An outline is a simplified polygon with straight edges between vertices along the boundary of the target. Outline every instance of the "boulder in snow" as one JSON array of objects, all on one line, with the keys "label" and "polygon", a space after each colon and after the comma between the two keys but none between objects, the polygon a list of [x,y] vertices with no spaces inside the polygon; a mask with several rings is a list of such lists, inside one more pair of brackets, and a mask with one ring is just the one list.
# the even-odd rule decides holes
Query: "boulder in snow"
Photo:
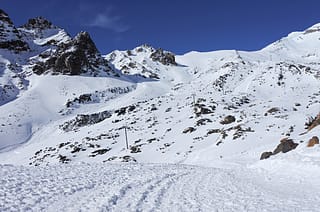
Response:
[{"label": "boulder in snow", "polygon": [[317,144],[319,144],[319,138],[317,136],[313,136],[309,141],[307,147],[312,147]]}]

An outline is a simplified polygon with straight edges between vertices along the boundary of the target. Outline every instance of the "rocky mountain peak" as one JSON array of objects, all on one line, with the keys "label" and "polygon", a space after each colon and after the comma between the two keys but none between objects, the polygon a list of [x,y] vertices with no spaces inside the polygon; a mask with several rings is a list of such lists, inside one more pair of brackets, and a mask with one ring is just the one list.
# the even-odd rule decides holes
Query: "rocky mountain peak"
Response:
[{"label": "rocky mountain peak", "polygon": [[33,18],[28,20],[28,22],[24,25],[21,27],[25,28],[29,30],[34,29],[38,29],[42,30],[47,29],[56,28],[52,23],[43,17],[40,16],[40,17]]},{"label": "rocky mountain peak", "polygon": [[12,25],[13,23],[6,12],[1,9],[0,10],[0,21],[5,22]]},{"label": "rocky mountain peak", "polygon": [[90,36],[88,32],[79,32],[73,39],[68,42],[57,45],[57,49],[48,56],[45,62],[40,62],[36,64],[33,68],[33,72],[37,74],[41,74],[49,70],[53,71],[54,74],[61,74],[74,75],[87,74],[95,76],[102,72],[109,72],[112,70],[108,65],[107,61],[103,59],[100,53],[96,47]]},{"label": "rocky mountain peak", "polygon": [[142,45],[137,47],[134,49],[138,52],[142,52],[153,51],[156,49],[154,47],[149,44],[144,44]]},{"label": "rocky mountain peak", "polygon": [[94,54],[99,52],[98,51],[95,45],[95,44],[91,38],[88,32],[83,31],[79,33],[78,33],[73,40],[73,45],[77,46],[76,47],[81,49],[85,51],[90,54]]}]

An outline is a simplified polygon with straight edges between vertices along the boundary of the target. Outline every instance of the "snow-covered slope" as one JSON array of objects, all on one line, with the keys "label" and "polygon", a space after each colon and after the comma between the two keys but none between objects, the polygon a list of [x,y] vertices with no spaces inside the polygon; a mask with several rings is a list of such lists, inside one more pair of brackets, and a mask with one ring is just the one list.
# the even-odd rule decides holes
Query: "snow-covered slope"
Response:
[{"label": "snow-covered slope", "polygon": [[[107,166],[98,164],[94,166],[86,164],[68,166],[26,167],[0,165],[1,186],[0,190],[3,195],[0,196],[0,211],[14,211],[18,210],[29,211],[254,211],[318,211],[320,204],[318,190],[319,184],[315,184],[315,179],[318,175],[307,181],[303,179],[288,179],[284,182],[275,172],[266,176],[262,173],[258,174],[250,170],[233,170],[181,165],[111,164]],[[255,179],[253,175],[260,178]]]},{"label": "snow-covered slope", "polygon": [[[288,137],[296,143],[302,142],[295,151],[305,151],[307,141],[314,136],[319,136],[317,127],[305,134],[305,123],[320,112],[319,99],[320,95],[319,64],[318,50],[320,33],[318,24],[302,32],[295,32],[259,51],[254,52],[232,51],[220,51],[204,53],[192,52],[176,57],[170,52],[144,45],[125,51],[115,51],[105,56],[100,55],[88,33],[83,32],[72,38],[64,31],[43,18],[30,19],[28,23],[18,28],[14,26],[6,14],[2,11],[2,21],[7,22],[9,35],[4,36],[3,40],[20,38],[29,48],[24,50],[0,49],[2,71],[1,82],[0,138],[1,160],[5,163],[13,163],[38,165],[84,161],[100,162],[121,161],[182,163],[197,163],[235,160],[246,162],[259,160],[261,153],[273,150],[283,138]],[[128,150],[126,143],[126,135],[128,142]]]},{"label": "snow-covered slope", "polygon": [[[319,207],[319,196],[316,190],[319,186],[320,136],[320,24],[315,25],[302,32],[294,32],[261,50],[253,52],[236,51],[194,52],[176,56],[171,52],[144,45],[125,51],[115,51],[102,56],[87,32],[81,32],[72,39],[64,30],[41,17],[31,19],[24,26],[16,27],[5,12],[0,9],[0,158],[1,180],[0,211],[25,210],[92,210],[139,211],[143,210],[180,211],[211,211],[215,210],[240,211],[313,211]],[[36,168],[18,165],[46,166]],[[118,162],[130,162],[139,164],[124,164]],[[164,165],[155,165],[149,163],[160,163]]]}]

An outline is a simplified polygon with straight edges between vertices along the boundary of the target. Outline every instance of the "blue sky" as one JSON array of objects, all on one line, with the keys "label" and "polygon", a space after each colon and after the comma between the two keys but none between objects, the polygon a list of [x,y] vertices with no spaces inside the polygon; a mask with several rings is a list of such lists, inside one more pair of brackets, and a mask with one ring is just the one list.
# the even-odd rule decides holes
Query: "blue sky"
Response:
[{"label": "blue sky", "polygon": [[7,12],[16,25],[23,25],[30,17],[44,16],[55,24],[65,29],[73,36],[80,31],[89,31],[99,50],[103,53],[108,53],[115,49],[125,50],[130,49],[142,44],[147,43],[155,47],[159,47],[172,51],[178,55],[192,50],[201,51],[208,51],[226,49],[251,50],[258,50],[293,31],[301,31],[320,21],[320,0],[314,0],[186,0],[182,1],[168,0],[155,1],[147,0],[46,0],[22,0],[10,1],[0,0],[1,8]]}]

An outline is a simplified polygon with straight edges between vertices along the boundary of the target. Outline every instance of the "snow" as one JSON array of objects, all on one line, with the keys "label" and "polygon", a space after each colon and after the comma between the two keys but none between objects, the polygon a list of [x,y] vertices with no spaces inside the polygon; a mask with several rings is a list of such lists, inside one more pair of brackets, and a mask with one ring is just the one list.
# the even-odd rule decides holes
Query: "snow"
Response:
[{"label": "snow", "polygon": [[[54,46],[38,47],[50,41],[66,42],[71,38],[61,29],[49,29],[34,39],[36,31],[24,31],[29,37],[28,43],[34,51],[17,54],[6,50],[0,50],[0,211],[73,211],[77,210],[94,211],[317,211],[320,205],[319,178],[320,146],[307,147],[308,141],[314,136],[319,136],[319,126],[309,131],[305,130],[305,122],[320,113],[320,82],[319,61],[320,57],[319,24],[301,32],[295,32],[259,51],[249,52],[232,50],[209,52],[190,52],[175,58],[178,65],[164,65],[151,59],[150,55],[155,49],[145,44],[129,51],[116,51],[104,56],[121,77],[111,77],[105,74],[98,77],[54,75],[48,74],[38,76],[32,73],[29,59],[41,61],[39,52],[55,50]],[[299,144],[297,148],[285,154],[280,153],[260,162],[261,153],[274,150],[285,136]],[[88,122],[80,117],[91,117],[98,114],[109,114],[101,120]],[[224,124],[220,122],[228,115],[234,116],[235,122]],[[125,146],[124,125],[127,130],[129,149]],[[78,121],[77,126],[62,127]],[[15,72],[10,69],[10,65],[17,65]],[[194,132],[184,132],[191,127]]]},{"label": "snow", "polygon": [[[302,180],[298,184],[293,180],[288,179],[284,182],[276,178],[277,174],[270,174],[267,179],[251,180],[259,175],[250,176],[253,172],[249,169],[245,170],[240,169],[230,170],[215,168],[182,165],[154,164],[118,164],[98,165],[79,164],[71,166],[26,167],[6,165],[1,165],[1,186],[0,207],[1,211],[29,210],[38,211],[148,211],[313,211],[320,206],[320,196],[316,188]],[[280,186],[281,192],[274,188]],[[303,194],[298,193],[303,190]],[[308,195],[307,199],[303,195]]]},{"label": "snow", "polygon": [[[68,76],[33,76],[29,78],[32,82],[28,90],[17,100],[4,105],[1,107],[0,120],[6,120],[2,122],[3,124],[0,134],[1,140],[0,149],[4,149],[8,146],[11,147],[25,142],[43,126],[60,118],[58,112],[63,109],[67,100],[78,96],[84,93],[94,93],[102,88],[104,89],[113,88],[114,86],[126,88],[131,85],[131,83],[110,78],[103,77],[94,79],[96,83],[92,84],[92,77],[79,77],[75,78]],[[13,113],[12,108],[16,108]]]}]

